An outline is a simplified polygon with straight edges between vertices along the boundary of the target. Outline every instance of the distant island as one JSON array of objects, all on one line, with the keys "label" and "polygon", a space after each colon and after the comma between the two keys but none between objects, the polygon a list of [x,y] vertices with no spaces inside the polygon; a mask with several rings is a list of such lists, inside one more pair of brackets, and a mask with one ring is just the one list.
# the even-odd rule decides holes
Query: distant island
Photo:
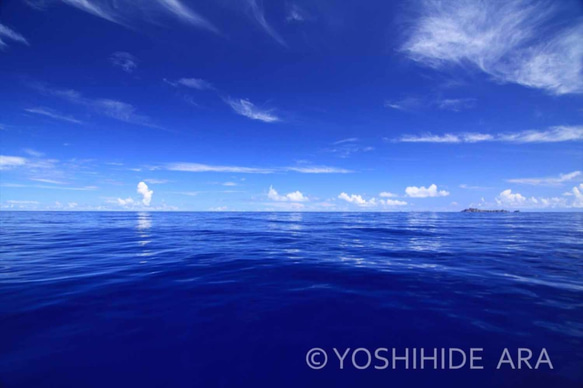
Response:
[{"label": "distant island", "polygon": [[[463,210],[460,212],[479,213],[509,213],[509,211],[507,210],[488,210],[473,208],[468,208]],[[516,209],[515,213],[520,211]]]}]

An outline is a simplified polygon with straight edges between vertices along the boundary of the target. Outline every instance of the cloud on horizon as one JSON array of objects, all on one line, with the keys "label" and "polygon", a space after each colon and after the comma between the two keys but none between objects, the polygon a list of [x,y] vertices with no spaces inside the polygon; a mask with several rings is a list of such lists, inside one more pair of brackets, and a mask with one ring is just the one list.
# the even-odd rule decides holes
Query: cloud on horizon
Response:
[{"label": "cloud on horizon", "polygon": [[352,204],[356,205],[360,207],[375,207],[380,205],[383,206],[403,206],[407,205],[407,202],[398,200],[384,199],[380,199],[378,200],[374,197],[367,200],[362,195],[354,194],[349,195],[343,191],[337,198]]},{"label": "cloud on horizon", "polygon": [[308,198],[299,191],[291,192],[284,195],[280,195],[271,185],[267,195],[269,199],[279,202],[305,202],[309,200]]},{"label": "cloud on horizon", "polygon": [[583,184],[573,187],[569,194],[572,198],[572,199],[556,197],[547,198],[543,197],[526,197],[519,193],[513,193],[511,189],[507,189],[501,192],[496,198],[496,202],[499,206],[503,206],[521,208],[531,208],[535,209],[554,208],[583,208]]}]

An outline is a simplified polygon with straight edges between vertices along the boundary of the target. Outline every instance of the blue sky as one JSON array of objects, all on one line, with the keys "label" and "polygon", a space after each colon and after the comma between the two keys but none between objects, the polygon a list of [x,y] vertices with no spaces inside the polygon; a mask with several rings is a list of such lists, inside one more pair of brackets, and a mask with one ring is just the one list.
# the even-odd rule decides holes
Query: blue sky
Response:
[{"label": "blue sky", "polygon": [[0,208],[18,210],[285,210],[322,211],[458,211],[467,207],[498,208],[545,211],[571,211],[583,208],[583,10],[581,1],[377,1],[315,1],[59,0],[10,0],[0,4]]}]

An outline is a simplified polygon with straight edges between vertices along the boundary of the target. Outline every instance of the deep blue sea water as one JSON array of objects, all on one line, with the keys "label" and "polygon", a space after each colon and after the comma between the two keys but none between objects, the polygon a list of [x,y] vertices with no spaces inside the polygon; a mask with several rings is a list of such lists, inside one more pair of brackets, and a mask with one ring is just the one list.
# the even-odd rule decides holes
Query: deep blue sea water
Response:
[{"label": "deep blue sea water", "polygon": [[[426,213],[132,213],[1,212],[0,221],[0,387],[498,387],[583,387],[583,213],[525,213],[493,214]],[[349,349],[396,348],[402,354],[406,348],[483,348],[483,370],[395,369],[375,370],[376,359],[364,370],[355,369],[348,356],[343,370],[332,349]],[[553,363],[552,371],[546,363],[536,370],[495,368],[505,347],[516,358],[517,348],[531,348],[536,358],[544,347]],[[317,346],[328,352],[328,364],[318,371],[306,364],[306,352]],[[356,363],[361,366],[368,360],[365,352],[359,351]]]}]

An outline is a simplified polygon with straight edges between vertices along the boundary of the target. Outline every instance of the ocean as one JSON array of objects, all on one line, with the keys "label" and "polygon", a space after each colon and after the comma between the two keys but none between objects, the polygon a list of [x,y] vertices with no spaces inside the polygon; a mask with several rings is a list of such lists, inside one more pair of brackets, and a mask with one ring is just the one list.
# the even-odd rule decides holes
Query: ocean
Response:
[{"label": "ocean", "polygon": [[[469,387],[583,387],[583,213],[235,213],[11,212],[0,212],[0,387]],[[453,367],[442,368],[442,348],[447,356],[453,348]],[[439,356],[420,366],[420,351]],[[474,357],[475,369],[468,366],[472,348]]]}]

